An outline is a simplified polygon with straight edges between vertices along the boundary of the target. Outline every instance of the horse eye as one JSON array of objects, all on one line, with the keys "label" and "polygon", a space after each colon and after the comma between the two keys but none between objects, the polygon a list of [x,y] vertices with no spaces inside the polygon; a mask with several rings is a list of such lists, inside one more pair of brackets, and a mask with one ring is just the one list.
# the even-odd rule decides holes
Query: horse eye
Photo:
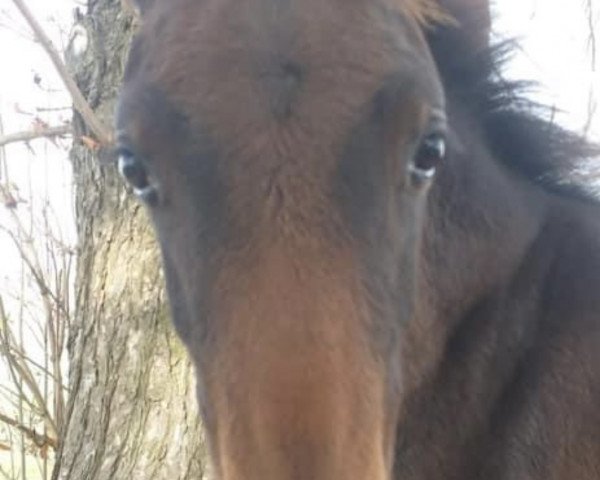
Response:
[{"label": "horse eye", "polygon": [[436,133],[428,136],[423,140],[418,150],[411,167],[411,173],[416,180],[421,181],[432,179],[440,163],[444,160],[446,153],[446,141],[443,135]]},{"label": "horse eye", "polygon": [[121,175],[134,189],[142,189],[148,186],[149,183],[146,169],[139,160],[136,159],[134,155],[126,151],[120,153],[118,160],[118,168]]},{"label": "horse eye", "polygon": [[118,168],[121,175],[132,187],[136,196],[146,203],[155,204],[158,198],[157,187],[150,182],[146,168],[140,160],[136,159],[134,155],[128,151],[124,150],[120,152],[118,160]]}]

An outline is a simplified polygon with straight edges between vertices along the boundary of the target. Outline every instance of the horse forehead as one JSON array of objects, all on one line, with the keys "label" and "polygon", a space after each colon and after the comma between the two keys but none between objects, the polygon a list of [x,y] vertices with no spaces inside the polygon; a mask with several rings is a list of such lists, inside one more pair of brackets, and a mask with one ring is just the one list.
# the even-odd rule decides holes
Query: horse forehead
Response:
[{"label": "horse forehead", "polygon": [[176,0],[170,8],[159,9],[147,18],[131,52],[121,102],[132,106],[123,110],[126,124],[137,125],[142,144],[157,138],[157,119],[162,118],[155,102],[147,106],[151,96],[144,93],[149,85],[167,100],[161,103],[188,120],[190,132],[199,131],[230,158],[265,156],[280,159],[293,150],[295,156],[333,158],[352,129],[366,115],[372,98],[390,77],[407,85],[406,89],[438,104],[443,95],[428,48],[416,22],[386,0],[368,3],[357,0],[292,0],[202,1]]},{"label": "horse forehead", "polygon": [[[179,0],[172,9],[161,13],[148,25],[144,34],[147,41],[146,54],[153,57],[146,76],[194,113],[202,111],[207,115],[215,115],[214,109],[229,104],[247,112],[260,112],[284,116],[291,108],[307,104],[312,99],[350,105],[362,102],[386,76],[403,68],[408,75],[417,76],[427,51],[422,35],[414,23],[399,10],[389,6],[386,1],[377,2],[305,0],[301,1],[249,0],[242,2],[214,1],[194,2]],[[164,30],[164,35],[154,34]]]}]

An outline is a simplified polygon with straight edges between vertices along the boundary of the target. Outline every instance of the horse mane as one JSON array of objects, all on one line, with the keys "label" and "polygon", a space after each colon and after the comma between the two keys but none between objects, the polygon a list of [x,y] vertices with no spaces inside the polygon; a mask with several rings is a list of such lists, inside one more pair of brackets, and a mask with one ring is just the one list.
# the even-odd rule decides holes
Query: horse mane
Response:
[{"label": "horse mane", "polygon": [[399,2],[400,8],[408,15],[414,19],[417,23],[424,27],[428,28],[434,25],[456,24],[455,21],[448,12],[447,12],[440,6],[438,1],[432,0],[403,0]]},{"label": "horse mane", "polygon": [[600,156],[600,145],[592,143],[580,135],[557,124],[555,120],[556,109],[532,100],[527,97],[537,82],[508,80],[502,76],[505,65],[517,48],[517,42],[511,39],[474,52],[465,35],[452,26],[440,26],[431,30],[428,38],[449,98],[453,99],[468,109],[482,127],[488,146],[497,159],[509,168],[551,192],[588,200],[595,200],[590,180],[585,178],[585,169],[595,157]]}]

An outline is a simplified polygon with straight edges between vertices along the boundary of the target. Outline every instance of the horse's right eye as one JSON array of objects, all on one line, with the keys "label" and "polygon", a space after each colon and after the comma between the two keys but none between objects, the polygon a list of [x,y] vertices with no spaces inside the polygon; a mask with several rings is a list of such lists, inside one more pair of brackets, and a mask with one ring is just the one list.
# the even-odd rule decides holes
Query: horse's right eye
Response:
[{"label": "horse's right eye", "polygon": [[137,159],[133,153],[123,148],[118,155],[118,168],[121,175],[131,186],[136,196],[146,203],[152,205],[156,203],[158,199],[158,194],[156,186],[150,180],[147,169],[141,160]]},{"label": "horse's right eye", "polygon": [[118,160],[118,168],[121,175],[134,189],[140,190],[146,188],[149,184],[147,172],[145,167],[130,151],[122,150],[119,155]]}]

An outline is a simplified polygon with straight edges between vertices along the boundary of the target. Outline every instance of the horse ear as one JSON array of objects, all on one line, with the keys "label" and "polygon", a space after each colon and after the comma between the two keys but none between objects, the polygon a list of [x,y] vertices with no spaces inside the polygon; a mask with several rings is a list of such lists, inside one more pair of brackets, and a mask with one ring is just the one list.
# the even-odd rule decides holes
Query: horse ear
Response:
[{"label": "horse ear", "polygon": [[463,41],[468,44],[470,48],[480,51],[488,47],[490,40],[491,21],[490,6],[490,0],[437,0],[441,7],[457,22],[459,31]]}]

